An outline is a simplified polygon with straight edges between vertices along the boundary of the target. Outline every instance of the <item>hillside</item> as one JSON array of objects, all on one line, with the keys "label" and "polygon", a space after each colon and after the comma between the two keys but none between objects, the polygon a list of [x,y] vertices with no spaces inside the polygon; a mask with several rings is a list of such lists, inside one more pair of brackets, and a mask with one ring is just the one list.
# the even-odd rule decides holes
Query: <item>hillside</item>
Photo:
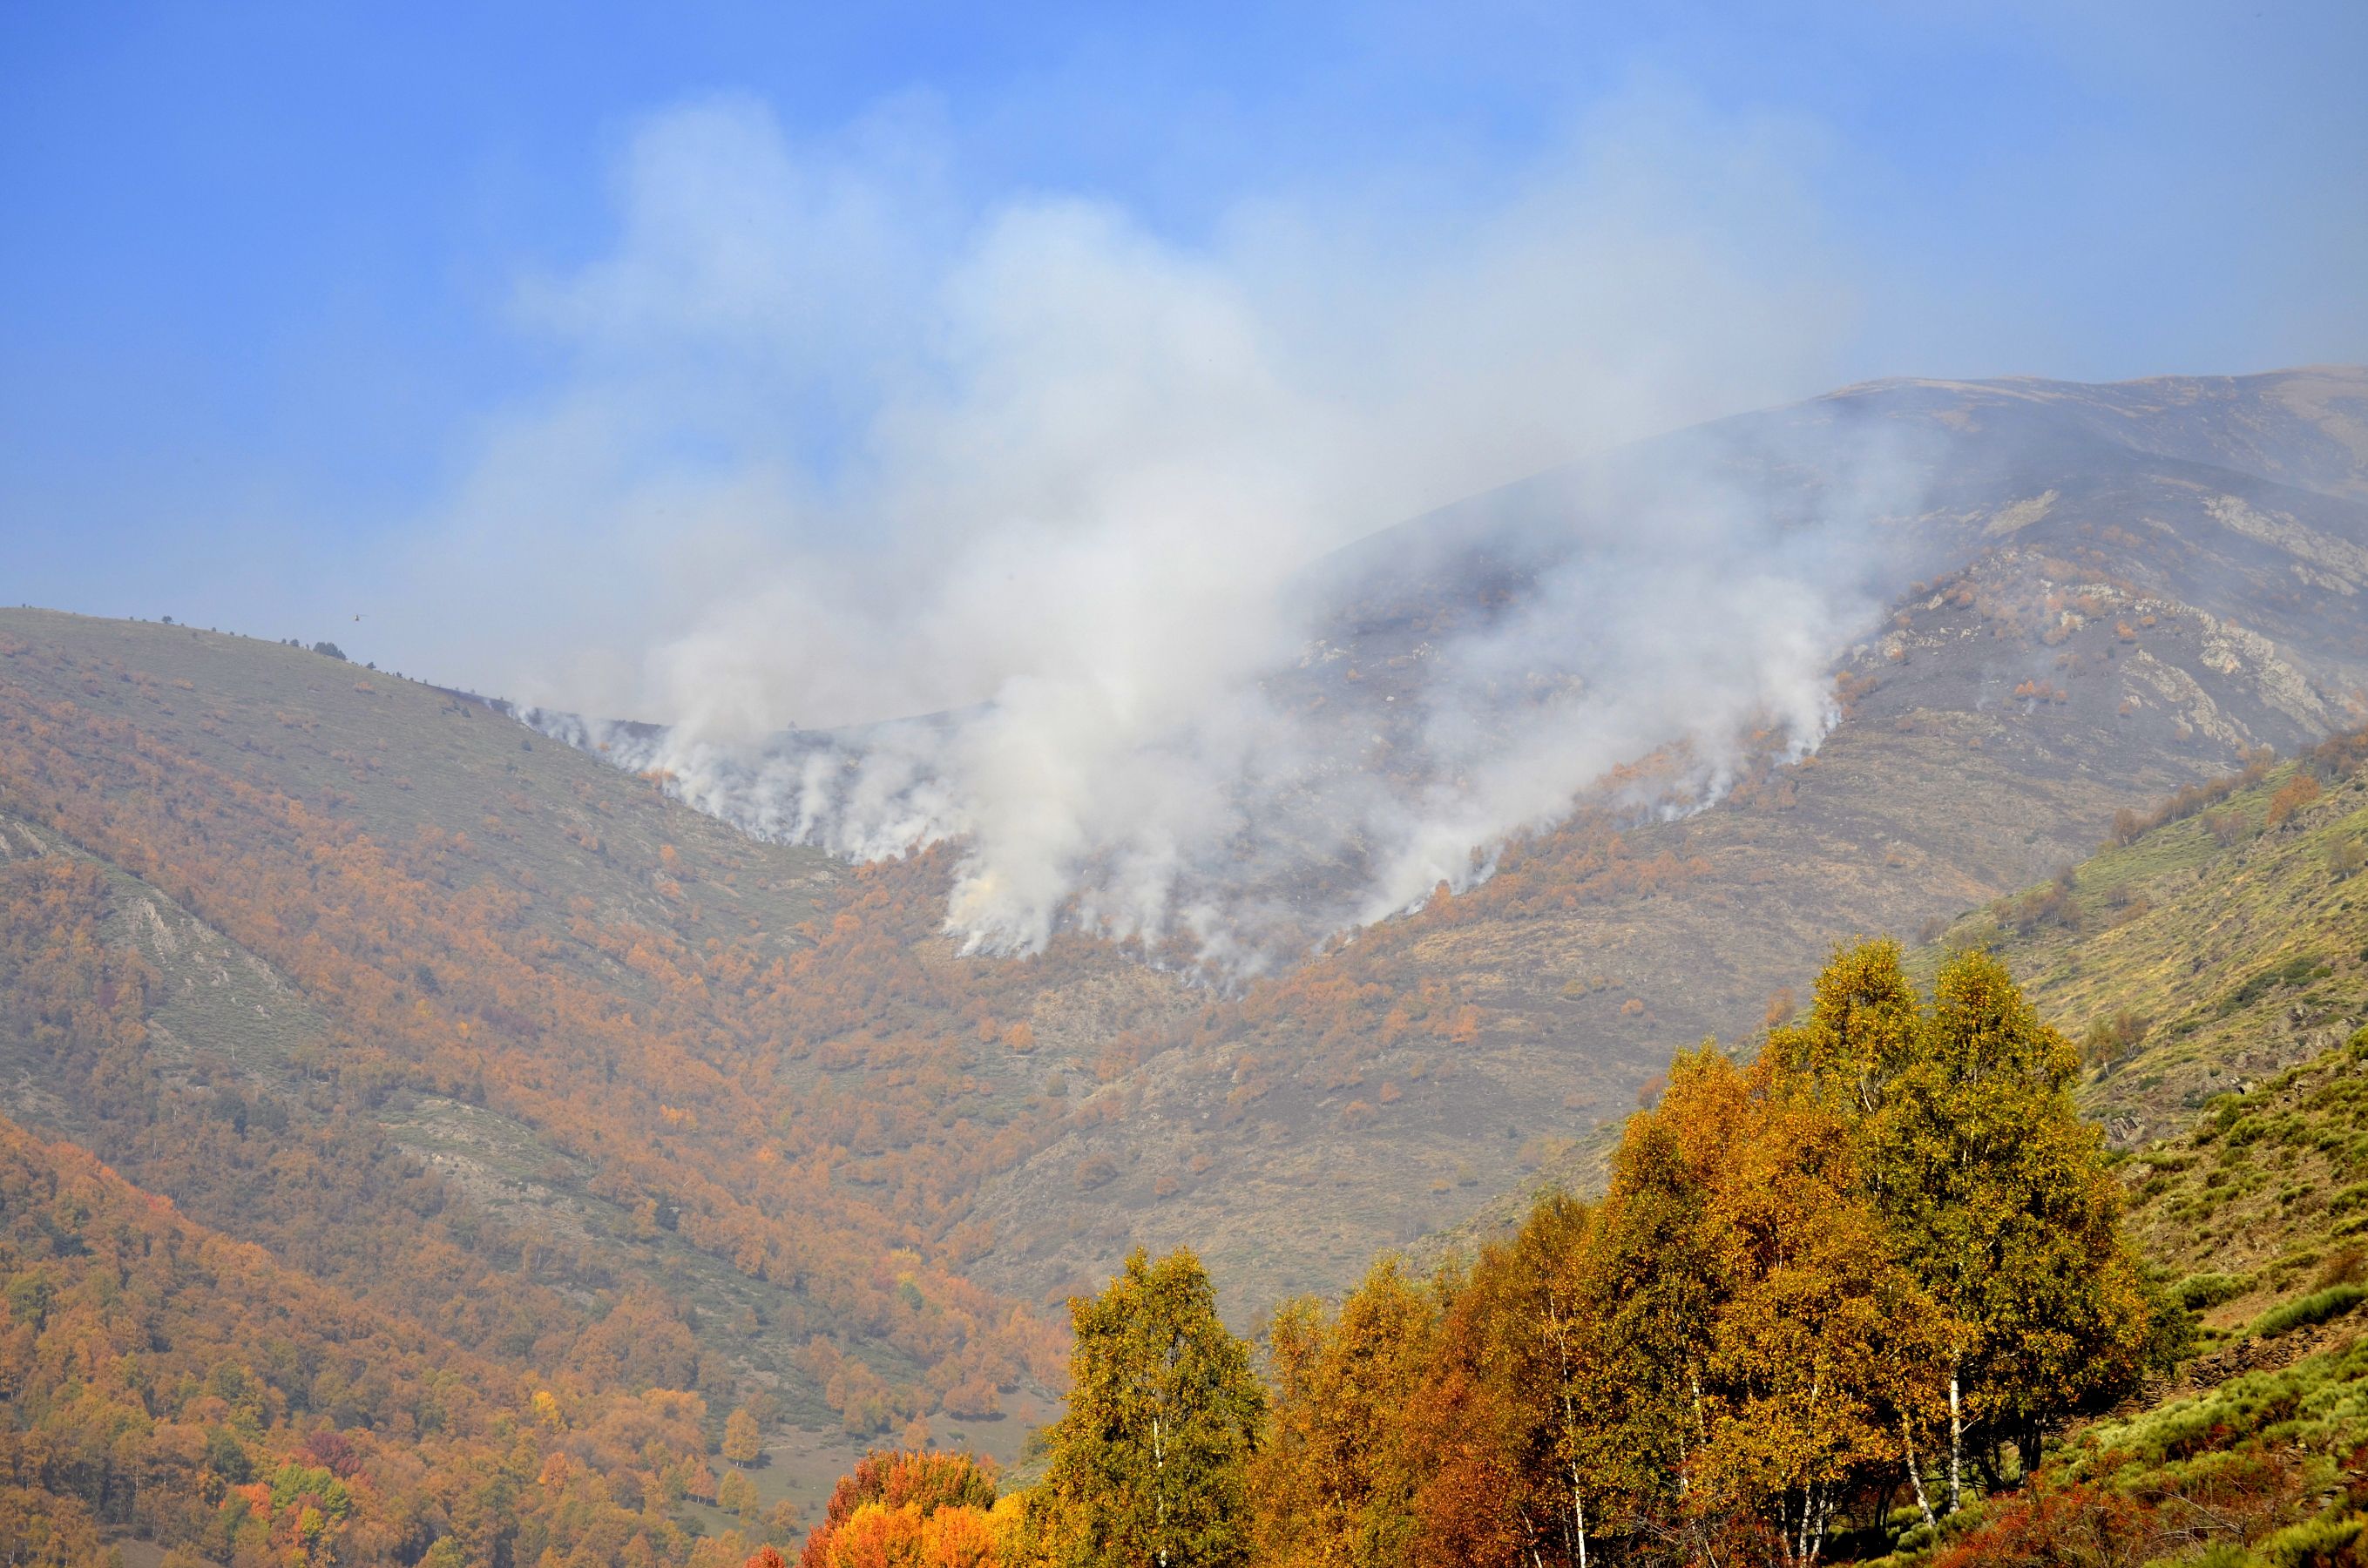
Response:
[{"label": "hillside", "polygon": [[[713,1495],[701,1403],[695,1394],[639,1388],[626,1376],[541,1388],[286,1267],[263,1249],[210,1232],[70,1145],[47,1143],[0,1118],[0,1276],[6,1287],[0,1369],[9,1418],[0,1425],[0,1532],[13,1562],[78,1566],[103,1561],[102,1539],[127,1538],[166,1564],[216,1561],[466,1563],[512,1560],[690,1556],[691,1545],[670,1514],[685,1494]],[[716,1541],[712,1562],[734,1561],[738,1541]]]},{"label": "hillside", "polygon": [[2210,1278],[2207,1323],[2236,1329],[2297,1293],[2360,1267],[2347,1221],[2359,1204],[2359,1034],[2368,1018],[2368,733],[2353,733],[2290,763],[2260,766],[2157,807],[2158,823],[2128,822],[2122,837],[2056,880],[1955,922],[1941,943],[1987,945],[2027,976],[2026,990],[2044,1013],[2082,1040],[2089,1068],[2078,1097],[2124,1155],[2123,1171],[2135,1194],[2134,1233],[2170,1269]]},{"label": "hillside", "polygon": [[1971,1564],[2053,1543],[2109,1540],[2124,1561],[2340,1562],[2368,1524],[2357,1460],[2368,1436],[2368,1355],[2355,1311],[2368,1297],[2362,1064],[2368,1048],[2368,738],[2355,733],[2289,764],[2255,766],[2121,824],[2111,845],[2062,877],[1956,923],[1949,940],[1989,943],[2024,966],[2063,1025],[2081,1030],[2089,1068],[2079,1096],[2122,1151],[2118,1170],[2131,1203],[2126,1226],[2200,1324],[2195,1355],[2144,1397],[2072,1436],[2022,1497],[1998,1505],[1946,1562]]},{"label": "hillside", "polygon": [[[2074,1094],[2083,1111],[2141,1173],[2154,1153],[2211,1125],[2220,1108],[2305,1062],[2336,1060],[2368,1013],[2368,773],[2360,767],[2367,732],[2351,732],[2283,763],[2261,753],[2245,769],[2199,783],[2123,816],[2105,844],[2037,884],[1924,927],[1925,943],[1909,952],[1910,972],[1927,982],[1948,953],[1972,946],[2005,960],[2041,1015],[2081,1044],[2086,1070]],[[1608,1124],[1564,1150],[1514,1190],[1492,1199],[1458,1224],[1427,1239],[1421,1256],[1440,1256],[1515,1222],[1532,1193],[1555,1185],[1581,1192],[1600,1191],[1617,1128]],[[2172,1261],[2192,1258],[2192,1233],[2144,1233]],[[1756,1039],[1764,1024],[1725,1038]]]},{"label": "hillside", "polygon": [[[2116,812],[2236,766],[2250,746],[2294,747],[2356,721],[2368,684],[2367,371],[2334,369],[2096,388],[2053,383],[1884,383],[1668,439],[1712,454],[1773,513],[1814,511],[1869,428],[1917,456],[1917,507],[1877,525],[1883,619],[1838,661],[1838,726],[1800,766],[1759,765],[1714,809],[1665,822],[1589,812],[1507,849],[1496,878],[1213,1006],[1190,1026],[1126,1041],[1141,1101],[1127,1121],[1076,1128],[984,1196],[1009,1240],[983,1267],[1015,1290],[1101,1278],[1132,1242],[1200,1246],[1246,1309],[1296,1289],[1338,1290],[1370,1253],[1454,1221],[1632,1104],[1672,1048],[1711,1033],[1739,1037],[1839,939],[1875,930],[1913,933],[2077,860],[2103,838]],[[1340,656],[1282,678],[1329,701],[1344,734],[1411,726],[1429,680],[1424,646],[1459,619],[1502,615],[1603,528],[1604,496],[1644,511],[1671,464],[1652,443],[1589,468],[1549,475],[1392,531],[1331,566]]]},{"label": "hillside", "polygon": [[1024,1562],[1067,1533],[1144,1541],[1167,1529],[1167,1513],[1124,1507],[1178,1450],[1193,1454],[1190,1530],[1234,1533],[1247,1562],[1877,1562],[1952,1568],[2275,1568],[2354,1562],[2368,1531],[2368,926],[2357,901],[2368,858],[2368,729],[2183,790],[2115,823],[2110,846],[2055,879],[1968,915],[1907,961],[1895,942],[1850,944],[1736,1054],[1711,1044],[1676,1053],[1654,1101],[1567,1165],[1600,1176],[1584,1199],[1547,1190],[1464,1231],[1452,1256],[1378,1259],[1345,1300],[1287,1302],[1263,1334],[1264,1383],[1245,1394],[1249,1356],[1201,1351],[1145,1405],[1113,1397],[1110,1368],[1138,1319],[1158,1323],[1149,1344],[1224,1342],[1197,1257],[1133,1256],[1098,1300],[1077,1303],[1076,1394],[1030,1492],[998,1504],[997,1561]]},{"label": "hillside", "polygon": [[[2225,1560],[2286,1562],[2308,1541],[2330,1551],[2360,1532],[2356,1468],[2368,1371],[2356,1311],[2368,1300],[2368,735],[2355,732],[2284,763],[2266,758],[2127,815],[2104,846],[2045,881],[1948,921],[1908,967],[1927,983],[1948,951],[1986,947],[2006,961],[2044,1017],[2078,1041],[2085,1064],[2075,1098],[2105,1132],[2128,1206],[2124,1226],[2174,1299],[2197,1316],[2191,1357],[2106,1418],[2078,1426],[2048,1459],[2040,1489],[1975,1510],[1949,1563],[2046,1560],[2101,1533],[2130,1564],[2249,1540],[2265,1554]],[[1429,1259],[1466,1252],[1518,1225],[1527,1201],[1508,1197],[1421,1250]],[[1536,1180],[1600,1192],[1613,1140],[1606,1135],[1572,1151]]]},{"label": "hillside", "polygon": [[[2170,790],[2344,725],[2368,678],[2359,371],[2112,387],[1886,383],[1720,428],[1721,462],[1762,478],[1778,513],[1821,493],[1804,435],[1838,425],[1895,426],[1930,470],[1918,510],[1881,520],[1879,620],[1836,659],[1834,727],[1812,756],[1753,753],[1714,806],[1667,816],[1606,799],[1507,847],[1491,880],[1255,981],[1212,987],[1070,930],[1035,959],[962,958],[942,927],[951,849],[860,867],[739,831],[643,777],[518,725],[494,706],[293,646],[160,624],[0,610],[0,870],[9,912],[0,1110],[84,1146],[196,1221],[520,1378],[564,1379],[615,1356],[602,1324],[633,1323],[643,1383],[697,1392],[710,1416],[749,1408],[775,1456],[759,1486],[811,1507],[866,1442],[925,1431],[1010,1459],[1058,1387],[1058,1306],[1136,1245],[1199,1247],[1243,1323],[1294,1290],[1338,1292],[1375,1252],[1459,1223],[1489,1195],[1583,1165],[1678,1044],[1747,1035],[1835,942],[1863,931],[1919,931],[2027,890]],[[2081,1090],[2128,1146],[2175,1133],[2222,1070],[2253,1083],[2328,1042],[2356,977],[2334,946],[2305,954],[2271,917],[2307,892],[2282,882],[2184,978],[2171,975],[2232,811],[2266,824],[2269,799],[2250,786],[2076,871],[2066,900],[2091,915],[2011,915],[1998,937],[2049,1016],[2078,1030],[2127,1006],[2149,1015],[2133,1054]],[[1420,704],[1425,635],[1457,618],[1497,613],[1585,540],[1609,481],[1562,474],[1423,521],[1339,563],[1333,657],[1277,681],[1354,728]],[[2326,801],[2229,840],[2304,880]],[[2067,956],[2109,926],[2121,979]],[[1647,795],[1671,758],[1644,757],[1629,777]],[[2263,995],[2304,1010],[2289,1028],[2249,1006]]]},{"label": "hillside", "polygon": [[[1060,1086],[1005,1035],[1030,1013],[1046,971],[1007,971],[1003,987],[933,956],[927,912],[904,881],[850,871],[805,850],[757,844],[467,700],[300,649],[183,629],[12,610],[0,617],[0,821],[15,951],[0,1045],[8,1113],[74,1138],[201,1221],[522,1369],[555,1369],[620,1302],[669,1324],[652,1346],[683,1347],[660,1381],[836,1435],[803,1443],[797,1489],[814,1502],[858,1437],[928,1415],[1014,1446],[1057,1353],[1048,1330],[962,1280],[967,1190],[1094,1107],[1089,1078]],[[111,997],[108,1029],[53,1013],[34,975]],[[1117,965],[1114,981],[1080,1005],[1124,1013],[1158,983]]]},{"label": "hillside", "polygon": [[2118,1146],[2135,1149],[2184,1127],[2197,1108],[2219,1095],[2246,1092],[2260,1082],[2338,1043],[2368,1017],[2368,887],[2358,877],[2368,858],[2368,778],[2358,771],[2363,740],[2356,732],[2283,763],[2264,757],[2243,772],[2187,791],[2123,823],[2112,842],[2053,880],[1952,922],[1941,943],[1991,946],[2021,968],[2040,1006],[2088,1037],[2094,1072],[2082,1098]]}]

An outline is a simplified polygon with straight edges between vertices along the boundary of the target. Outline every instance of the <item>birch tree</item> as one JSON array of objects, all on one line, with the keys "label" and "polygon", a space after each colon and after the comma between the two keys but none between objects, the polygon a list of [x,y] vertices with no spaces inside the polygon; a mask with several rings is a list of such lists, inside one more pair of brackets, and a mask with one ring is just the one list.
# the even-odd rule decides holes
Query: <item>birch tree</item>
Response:
[{"label": "birch tree", "polygon": [[2154,1314],[2136,1256],[2119,1230],[2120,1189],[2104,1167],[2099,1131],[2080,1119],[2068,1094],[2078,1072],[2078,1051],[2062,1034],[2040,1021],[2001,965],[1985,952],[1956,955],[1941,971],[1916,1052],[1894,1074],[1864,1130],[1869,1189],[1890,1221],[1897,1252],[1959,1327],[1950,1375],[1950,1502],[1957,1505],[1969,1456],[1979,1457],[1994,1483],[1997,1442],[2012,1438],[2027,1468],[2044,1427],[2055,1419],[2130,1386],[2143,1370]]},{"label": "birch tree", "polygon": [[1272,1568],[1395,1568],[1409,1560],[1417,1526],[1414,1507],[1417,1479],[1405,1416],[1430,1358],[1439,1312],[1435,1293],[1406,1278],[1396,1257],[1386,1256],[1329,1320],[1312,1298],[1289,1302],[1279,1310],[1268,1336],[1273,1393],[1268,1431],[1250,1468],[1258,1562]]},{"label": "birch tree", "polygon": [[1978,1460],[1996,1481],[1995,1446],[2013,1438],[2027,1466],[2048,1422],[2126,1385],[2143,1369],[2154,1313],[2135,1256],[2118,1229],[2118,1190],[2104,1169],[2098,1133],[2080,1120],[2068,1094],[2078,1062],[2071,1042],[2039,1020],[2002,966],[1985,952],[1959,953],[1941,967],[1930,1012],[1920,1010],[1895,944],[1885,940],[1839,952],[1819,979],[1809,1017],[1770,1035],[1767,1057],[1855,1125],[1862,1186],[1885,1221],[1893,1253],[1937,1305],[1945,1325],[1946,1426],[1939,1432],[1944,1510],[1961,1505],[1969,1460]]},{"label": "birch tree", "polygon": [[1691,1469],[1697,1481],[1692,1510],[1738,1509],[1770,1528],[1789,1561],[1813,1564],[1821,1558],[1833,1517],[1899,1458],[1898,1433],[1928,1420],[1947,1333],[1941,1315],[1910,1273],[1892,1259],[1883,1220],[1860,1189],[1850,1129],[1827,1106],[1796,1093],[1765,1067],[1753,1072],[1755,1091],[1745,1135],[1732,1140],[1705,1207],[1705,1232],[1722,1289],[1713,1324],[1707,1443]]},{"label": "birch tree", "polygon": [[1099,1298],[1073,1300],[1072,1387],[1064,1415],[1051,1429],[1049,1470],[1038,1491],[1032,1533],[1043,1556],[1065,1568],[1230,1568],[1247,1560],[1250,1536],[1246,1474],[1264,1414],[1265,1394],[1252,1369],[1247,1346],[1226,1330],[1216,1312],[1213,1289],[1202,1266],[1188,1248],[1152,1263],[1138,1248]]}]

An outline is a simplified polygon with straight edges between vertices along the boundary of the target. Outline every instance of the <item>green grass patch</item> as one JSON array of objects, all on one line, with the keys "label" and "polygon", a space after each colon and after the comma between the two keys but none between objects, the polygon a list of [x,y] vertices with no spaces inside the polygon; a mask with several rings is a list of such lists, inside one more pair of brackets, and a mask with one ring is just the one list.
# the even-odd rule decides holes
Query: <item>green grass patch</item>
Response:
[{"label": "green grass patch", "polygon": [[2368,1298],[2368,1285],[2342,1284],[2325,1289],[2268,1311],[2255,1324],[2253,1332],[2260,1338],[2275,1337],[2299,1328],[2317,1324],[2348,1313]]}]

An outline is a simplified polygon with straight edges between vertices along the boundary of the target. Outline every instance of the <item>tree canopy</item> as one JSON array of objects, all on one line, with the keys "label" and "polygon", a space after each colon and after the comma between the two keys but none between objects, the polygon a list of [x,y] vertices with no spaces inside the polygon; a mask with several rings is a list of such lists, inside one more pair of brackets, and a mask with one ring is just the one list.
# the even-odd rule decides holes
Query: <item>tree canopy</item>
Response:
[{"label": "tree canopy", "polygon": [[1073,1301],[1072,1385],[1065,1413],[1050,1432],[1051,1458],[1042,1488],[1036,1551],[1064,1568],[1220,1568],[1247,1561],[1250,1540],[1247,1474],[1267,1403],[1247,1345],[1228,1331],[1217,1314],[1213,1286],[1197,1257],[1185,1248],[1154,1262],[1139,1248],[1099,1297]]}]

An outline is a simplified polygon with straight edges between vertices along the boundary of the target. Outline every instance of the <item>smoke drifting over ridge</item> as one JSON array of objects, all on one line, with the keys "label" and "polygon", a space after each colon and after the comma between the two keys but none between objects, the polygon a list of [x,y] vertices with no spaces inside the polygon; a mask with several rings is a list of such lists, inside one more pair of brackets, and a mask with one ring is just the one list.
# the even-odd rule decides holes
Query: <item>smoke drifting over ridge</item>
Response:
[{"label": "smoke drifting over ridge", "polygon": [[[1234,971],[1482,876],[1505,835],[1559,816],[1613,767],[1674,745],[1685,777],[1638,810],[1713,797],[1748,739],[1798,751],[1823,734],[1831,654],[1866,618],[1872,525],[1913,507],[1897,452],[1857,439],[1804,457],[1818,477],[1770,484],[1792,455],[1722,453],[1713,438],[1650,444],[1348,551],[1372,526],[1691,418],[1816,384],[1846,325],[1844,274],[1787,170],[1802,151],[1782,127],[1706,123],[1682,106],[1640,99],[1575,136],[1564,159],[1424,227],[1387,203],[1243,207],[1197,246],[1169,242],[1106,205],[1053,196],[965,211],[939,194],[932,138],[909,108],[880,115],[832,147],[796,149],[750,104],[703,104],[644,126],[620,171],[623,234],[612,256],[527,290],[521,308],[574,356],[566,394],[495,431],[435,550],[438,564],[517,582],[587,553],[638,567],[549,596],[603,631],[523,681],[546,726],[672,776],[685,799],[759,832],[872,858],[942,838],[963,845],[948,924],[979,951],[1032,950],[1064,920],[1156,943],[1173,937]],[[1417,585],[1479,558],[1509,574],[1424,598]],[[662,715],[658,730],[569,720],[567,712]]]},{"label": "smoke drifting over ridge", "polygon": [[[972,951],[1039,949],[1062,922],[1155,946],[1177,937],[1194,960],[1236,975],[1485,877],[1508,836],[1565,817],[1582,798],[1647,814],[1683,812],[1714,801],[1753,748],[1795,756],[1816,745],[1831,722],[1833,658],[1872,619],[1888,545],[1880,527],[1916,510],[1915,465],[1895,437],[1849,436],[1799,454],[1729,450],[1713,433],[1691,433],[1618,460],[1546,476],[1338,552],[1278,587],[1255,625],[1298,639],[1260,664],[1216,665],[1159,687],[1097,664],[1008,681],[985,703],[925,718],[747,740],[534,710],[529,722],[635,770],[663,771],[684,800],[757,834],[873,859],[945,839],[963,846],[947,923]],[[1637,778],[1608,777],[1651,752],[1660,765]],[[1815,461],[1813,481],[1771,477]],[[1192,632],[1162,623],[1189,654]]]}]

